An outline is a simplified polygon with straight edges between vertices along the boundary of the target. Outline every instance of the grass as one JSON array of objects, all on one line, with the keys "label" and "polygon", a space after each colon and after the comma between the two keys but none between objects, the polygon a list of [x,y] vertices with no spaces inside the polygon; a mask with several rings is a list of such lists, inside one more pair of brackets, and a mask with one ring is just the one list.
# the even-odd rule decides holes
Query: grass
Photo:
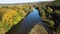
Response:
[{"label": "grass", "polygon": [[31,30],[29,34],[48,34],[48,33],[42,25],[38,24],[36,24]]}]

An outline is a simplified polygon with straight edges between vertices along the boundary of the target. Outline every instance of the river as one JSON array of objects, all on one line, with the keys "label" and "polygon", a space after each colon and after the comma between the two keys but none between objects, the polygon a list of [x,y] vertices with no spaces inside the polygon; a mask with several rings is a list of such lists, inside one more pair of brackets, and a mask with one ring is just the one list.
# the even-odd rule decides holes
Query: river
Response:
[{"label": "river", "polygon": [[45,24],[43,23],[40,17],[39,13],[37,9],[35,9],[30,13],[29,13],[23,21],[16,26],[15,26],[10,30],[8,30],[10,31],[5,34],[28,34],[33,27],[37,24],[42,24],[43,27],[47,30],[48,34],[53,34],[52,30]]}]

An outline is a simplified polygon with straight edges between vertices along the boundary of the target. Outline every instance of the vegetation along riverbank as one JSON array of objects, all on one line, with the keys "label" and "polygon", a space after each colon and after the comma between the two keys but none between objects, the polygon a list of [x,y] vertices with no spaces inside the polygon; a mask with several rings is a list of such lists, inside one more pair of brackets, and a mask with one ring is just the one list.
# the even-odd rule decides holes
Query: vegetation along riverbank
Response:
[{"label": "vegetation along riverbank", "polygon": [[[28,13],[30,13],[34,8],[34,7],[39,10],[39,13],[43,22],[52,29],[54,34],[60,34],[60,0],[57,0],[52,2],[42,2],[40,3],[39,1],[38,3],[31,3],[30,4],[28,3],[28,4],[0,4],[0,34],[3,34],[12,28],[11,27],[19,23],[19,21],[21,21],[22,19],[25,18],[25,17]],[[39,33],[40,31],[42,32],[41,29],[43,29],[44,30],[44,33],[46,32],[46,34],[48,33],[44,30],[44,28],[39,29],[40,28],[40,25],[36,25],[36,26],[34,26],[34,28],[31,30],[30,34],[32,34],[32,31],[36,31],[39,30],[39,32],[36,33]],[[43,27],[42,25],[41,27]],[[36,30],[36,29],[38,29]],[[36,27],[37,27],[37,28]],[[35,28],[36,28],[36,29]]]},{"label": "vegetation along riverbank", "polygon": [[33,8],[29,5],[25,4],[27,5],[0,5],[0,34],[4,34],[6,32],[10,29],[11,29],[11,27],[15,25],[20,21],[22,20],[20,19],[23,19],[27,14],[33,10]]}]

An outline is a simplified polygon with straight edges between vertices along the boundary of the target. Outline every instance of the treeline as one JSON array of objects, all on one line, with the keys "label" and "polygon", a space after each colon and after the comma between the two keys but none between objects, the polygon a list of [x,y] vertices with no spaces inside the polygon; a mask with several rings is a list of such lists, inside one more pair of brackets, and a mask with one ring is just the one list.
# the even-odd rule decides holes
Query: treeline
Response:
[{"label": "treeline", "polygon": [[20,22],[22,18],[23,19],[27,14],[28,13],[32,11],[33,10],[33,6],[27,4],[25,5],[0,5],[0,34],[4,34],[6,32],[10,29],[11,29],[12,26],[18,24],[19,20]]},{"label": "treeline", "polygon": [[[53,31],[57,32],[58,34],[60,34],[59,31],[60,31],[59,27],[60,28],[60,9],[59,8],[60,6],[59,7],[58,6],[55,6],[55,7],[54,6],[43,6],[39,8],[39,11],[40,11],[40,15],[43,22],[46,23],[49,27],[52,28]],[[58,8],[55,8],[55,7],[58,7]],[[52,7],[54,7],[53,9]]]},{"label": "treeline", "polygon": [[50,6],[60,6],[60,0],[56,0],[52,2],[46,5]]},{"label": "treeline", "polygon": [[60,0],[56,0],[47,4],[46,2],[46,5],[42,6],[40,4],[37,8],[39,11],[39,13],[43,22],[47,24],[54,32],[55,30],[55,34],[60,34]]}]

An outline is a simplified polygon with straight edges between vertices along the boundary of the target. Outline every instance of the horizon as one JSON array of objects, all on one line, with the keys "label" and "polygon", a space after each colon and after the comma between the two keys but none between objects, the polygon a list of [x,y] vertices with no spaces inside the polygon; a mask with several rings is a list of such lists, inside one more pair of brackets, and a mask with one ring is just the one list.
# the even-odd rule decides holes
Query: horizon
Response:
[{"label": "horizon", "polygon": [[51,1],[55,1],[53,0],[0,0],[0,4],[8,4],[19,3],[27,3],[38,2],[42,2]]}]

